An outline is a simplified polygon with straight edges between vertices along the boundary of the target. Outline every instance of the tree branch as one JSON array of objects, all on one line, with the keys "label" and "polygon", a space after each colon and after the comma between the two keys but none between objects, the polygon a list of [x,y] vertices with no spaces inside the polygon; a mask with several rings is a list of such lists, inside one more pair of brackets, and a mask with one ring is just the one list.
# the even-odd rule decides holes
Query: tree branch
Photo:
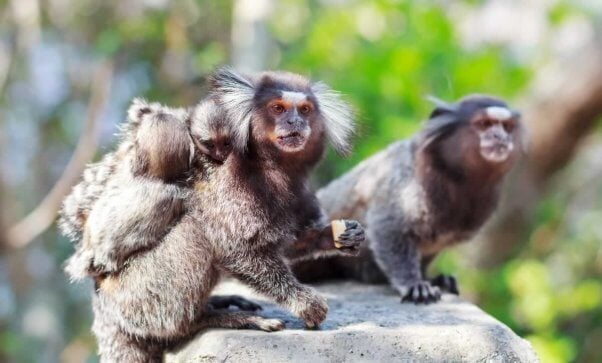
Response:
[{"label": "tree branch", "polygon": [[22,248],[31,242],[48,228],[54,221],[64,197],[68,194],[72,187],[78,180],[86,165],[92,158],[96,150],[99,137],[97,127],[98,122],[109,97],[110,89],[113,76],[113,65],[111,61],[106,61],[98,68],[93,77],[91,87],[91,94],[86,116],[84,128],[74,152],[62,175],[39,205],[34,210],[7,231],[5,244],[11,248]]}]

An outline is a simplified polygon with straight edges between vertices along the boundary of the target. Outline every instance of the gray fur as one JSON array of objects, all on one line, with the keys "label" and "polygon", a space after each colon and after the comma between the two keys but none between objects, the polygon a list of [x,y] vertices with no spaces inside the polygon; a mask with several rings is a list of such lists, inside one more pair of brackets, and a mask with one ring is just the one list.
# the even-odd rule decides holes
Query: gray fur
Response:
[{"label": "gray fur", "polygon": [[[96,201],[86,225],[86,231],[103,237],[108,245],[118,242],[120,248],[139,244],[141,240],[148,240],[143,249],[139,248],[114,270],[93,275],[97,289],[93,299],[94,317],[93,331],[98,340],[102,362],[130,361],[135,362],[160,361],[161,352],[202,329],[211,327],[260,329],[270,331],[283,329],[283,323],[274,319],[266,319],[248,312],[232,312],[216,308],[209,295],[222,274],[226,273],[245,282],[262,294],[267,295],[305,321],[307,327],[316,327],[324,320],[328,308],[324,299],[312,289],[299,283],[292,274],[284,257],[284,249],[295,240],[321,232],[321,215],[314,196],[307,191],[307,172],[319,158],[309,158],[306,165],[294,172],[286,169],[287,163],[261,149],[264,144],[257,142],[252,150],[245,144],[218,166],[209,168],[203,158],[196,158],[185,184],[185,198],[177,198],[185,212],[166,228],[155,228],[162,235],[155,235],[153,240],[146,237],[150,227],[137,228],[138,223],[149,223],[158,218],[152,214],[158,211],[152,205],[161,189],[150,194],[147,201],[140,201],[140,208],[128,211],[119,199],[142,194],[137,182],[129,188],[119,187],[114,198],[107,186],[106,202]],[[230,71],[221,71],[214,76],[213,94],[228,111],[236,136],[245,135],[239,126],[248,118],[259,124],[264,123],[261,114],[248,114],[231,110],[240,107],[239,95],[249,91],[247,82],[232,81]],[[343,245],[354,248],[363,237],[361,225],[350,225],[341,238]],[[317,143],[311,144],[320,154],[323,149],[321,134],[316,132]],[[255,136],[247,123],[245,142],[251,142]],[[329,237],[317,240],[323,243],[319,248],[326,249],[333,238]],[[131,180],[137,176],[115,176],[116,180]],[[194,114],[190,121],[192,131],[196,118]],[[102,251],[91,253],[93,259]],[[255,109],[242,107],[252,113]]]},{"label": "gray fur", "polygon": [[85,222],[94,204],[98,199],[104,190],[109,177],[114,173],[117,164],[118,152],[106,154],[101,161],[89,165],[83,172],[82,180],[74,186],[70,194],[65,198],[59,211],[58,225],[62,233],[70,239],[73,243],[78,244],[81,242]]},{"label": "gray fur", "polygon": [[347,103],[343,101],[339,93],[334,91],[323,82],[317,82],[310,87],[318,100],[321,112],[324,116],[326,128],[326,132],[329,139],[335,150],[341,154],[346,155],[350,153],[350,140],[354,133],[355,128],[352,121],[354,118],[351,107]]},{"label": "gray fur", "polygon": [[[84,171],[80,182],[74,186],[70,194],[65,198],[59,211],[58,225],[62,233],[77,245],[81,242],[85,223],[95,203],[106,188],[108,182],[119,166],[128,156],[132,157],[132,152],[135,147],[138,130],[144,117],[152,112],[156,113],[161,109],[168,110],[163,106],[157,103],[150,103],[140,98],[135,98],[127,111],[127,121],[121,126],[118,134],[119,146],[116,150],[105,155],[100,161],[88,165]],[[184,118],[183,109],[170,109],[176,117]]]},{"label": "gray fur", "polygon": [[243,152],[244,150],[247,136],[242,136],[234,124],[220,105],[218,100],[214,97],[207,97],[198,104],[190,111],[190,115],[188,119],[189,124],[190,134],[198,152],[207,155],[213,162],[222,163],[229,156],[232,151]]},{"label": "gray fur", "polygon": [[[168,108],[155,103],[150,104],[136,98],[128,111],[128,122],[122,130],[122,140],[116,152],[108,154],[101,162],[94,164],[84,172],[84,178],[65,200],[61,221],[76,221],[77,223],[60,222],[63,230],[81,239],[73,256],[68,259],[64,269],[72,280],[80,280],[90,276],[98,276],[119,271],[133,254],[150,248],[159,241],[185,212],[183,199],[191,192],[178,183],[167,183],[161,179],[163,173],[154,177],[148,174],[164,168],[160,165],[156,166],[155,156],[141,155],[141,147],[161,147],[162,143],[157,137],[166,137],[162,132],[157,135],[155,122],[168,123],[168,128],[184,134],[172,142],[182,142],[181,146],[165,152],[183,152],[179,172],[185,180],[185,172],[190,168],[188,164],[190,143],[185,122],[186,114],[184,110]],[[141,163],[150,164],[143,169]]]},{"label": "gray fur", "polygon": [[228,67],[224,67],[217,72],[215,72],[210,80],[214,92],[219,98],[228,113],[229,119],[236,120],[234,130],[236,146],[239,149],[245,149],[249,138],[251,115],[255,93],[254,87],[251,80],[245,76]]},{"label": "gray fur", "polygon": [[457,109],[456,105],[448,103],[432,95],[429,95],[425,98],[436,106],[436,110],[443,110],[451,112],[455,112],[458,110]]},{"label": "gray fur", "polygon": [[[474,135],[468,132],[459,134],[469,126],[469,120],[480,110],[489,105],[504,105],[501,101],[488,97],[472,96],[452,105],[438,105],[422,131],[411,139],[393,143],[384,150],[362,162],[352,170],[318,191],[317,195],[329,219],[349,218],[358,220],[367,226],[368,246],[361,251],[359,258],[330,260],[328,269],[368,282],[380,282],[385,278],[398,290],[404,300],[423,304],[440,299],[440,287],[458,292],[453,279],[440,278],[432,285],[425,274],[427,266],[440,251],[473,236],[495,210],[501,183],[516,158],[516,152],[503,164],[488,163],[477,155],[471,160],[472,170],[460,162],[472,149],[462,148],[461,141],[474,136],[446,141],[457,135]],[[522,130],[520,124],[510,136],[516,143],[522,139]],[[304,267],[302,271],[319,267],[314,264]],[[438,286],[442,280],[446,286]],[[305,276],[316,276],[306,272]]]},{"label": "gray fur", "polygon": [[[190,131],[192,135],[202,140],[210,140],[214,135],[226,132],[230,132],[229,128],[232,128],[232,123],[229,118],[224,115],[223,109],[218,105],[216,104],[216,100],[212,98],[208,98],[203,100],[190,111]],[[245,136],[244,140],[235,141],[234,143],[239,145],[247,141]]]}]

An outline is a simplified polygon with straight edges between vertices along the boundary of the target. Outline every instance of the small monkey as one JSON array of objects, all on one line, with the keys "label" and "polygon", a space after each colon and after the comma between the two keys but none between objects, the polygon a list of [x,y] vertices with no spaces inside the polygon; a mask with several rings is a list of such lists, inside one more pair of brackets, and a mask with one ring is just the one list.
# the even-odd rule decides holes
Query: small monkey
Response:
[{"label": "small monkey", "polygon": [[220,164],[224,163],[226,159],[233,150],[233,128],[230,121],[227,116],[220,108],[215,97],[209,97],[191,110],[189,118],[190,128],[190,133],[193,141],[200,152],[206,155],[213,161]]},{"label": "small monkey", "polygon": [[[76,252],[67,262],[65,269],[72,279],[76,279],[118,272],[132,254],[149,248],[160,241],[162,237],[185,212],[183,200],[189,192],[185,185],[193,154],[193,145],[185,122],[187,115],[186,110],[168,108],[155,103],[149,104],[142,100],[135,99],[128,111],[128,123],[124,129],[124,140],[115,154],[102,160],[93,170],[110,170],[110,175],[85,180],[100,181],[100,184],[89,183],[90,192],[86,192],[86,186],[82,187],[83,194],[91,196],[78,205],[67,198],[66,204],[88,212],[78,220],[83,230],[82,241]],[[108,224],[112,225],[111,230],[103,227]]]},{"label": "small monkey", "polygon": [[339,258],[328,261],[328,270],[369,282],[379,282],[386,278],[400,293],[404,302],[427,303],[440,300],[441,290],[458,294],[457,284],[453,277],[441,275],[431,280],[427,279],[426,268],[440,251],[473,236],[488,219],[495,209],[503,180],[524,148],[525,138],[518,113],[510,108],[501,100],[489,96],[472,95],[452,104],[447,104],[439,101],[422,131],[410,139],[397,142],[363,162],[349,172],[318,191],[318,197],[329,218],[355,218],[366,225],[368,244],[361,252],[359,258]]},{"label": "small monkey", "polygon": [[[158,112],[162,106],[157,103],[148,103],[141,99],[135,99],[129,107],[127,121],[121,128],[119,135],[119,145],[116,151],[107,154],[98,162],[91,164],[84,170],[82,179],[65,199],[59,212],[59,226],[64,235],[68,237],[77,245],[81,242],[85,223],[92,208],[106,188],[107,184],[121,164],[127,162],[127,170],[137,174],[142,174],[144,170],[149,168],[150,156],[148,152],[153,146],[154,140],[147,140],[143,135],[150,134],[162,135],[168,140],[170,134],[179,134],[173,131],[185,132],[179,124],[172,125],[171,122],[158,122],[152,120],[148,122],[142,122],[146,115]],[[151,166],[156,170],[148,170],[148,176],[157,179],[174,179],[173,174],[184,173],[187,167],[188,160],[180,159],[174,165],[166,162],[167,170],[157,172],[160,168],[159,164]],[[180,136],[174,146],[182,150],[191,147]],[[183,117],[182,109],[164,109],[178,115],[178,117]],[[177,155],[185,155],[184,152]]]},{"label": "small monkey", "polygon": [[[225,121],[224,116],[216,111],[215,100],[206,99],[184,114],[182,109],[167,108],[157,103],[148,103],[141,99],[135,99],[128,111],[128,121],[120,132],[120,142],[117,150],[105,155],[101,161],[91,164],[84,170],[82,179],[65,199],[59,212],[59,228],[74,244],[81,243],[85,223],[94,204],[105,190],[109,180],[121,163],[130,158],[130,168],[134,174],[143,175],[167,182],[176,181],[180,183],[185,179],[189,170],[191,160],[199,154],[206,155],[205,167],[214,163],[222,163],[232,150],[230,127]],[[159,119],[149,120],[149,116],[154,115],[161,111],[165,114],[176,114],[180,118],[185,117],[187,130],[180,122],[165,122]],[[157,153],[153,154],[152,150],[159,150],[168,151],[167,155],[176,155],[174,160],[157,160]],[[155,145],[156,141],[165,143],[165,145]],[[195,145],[190,145],[191,140]],[[196,150],[191,146],[196,146]]]},{"label": "small monkey", "polygon": [[[225,161],[232,149],[230,126],[225,120],[225,114],[219,112],[214,99],[203,100],[190,111],[166,107],[156,103],[148,103],[140,99],[135,99],[128,111],[128,123],[123,131],[123,140],[116,152],[109,154],[101,161],[84,172],[84,179],[65,200],[63,211],[62,226],[68,235],[76,236],[84,230],[83,237],[85,243],[67,263],[66,270],[73,279],[81,279],[90,275],[94,276],[118,271],[131,254],[145,249],[160,241],[162,237],[184,212],[183,200],[190,192],[187,180],[193,163],[197,163],[201,168],[210,168]],[[103,227],[108,224],[114,225],[110,230]]]},{"label": "small monkey", "polygon": [[[211,78],[212,96],[233,127],[232,152],[218,168],[206,169],[193,164],[190,180],[192,193],[184,199],[185,213],[156,245],[131,257],[119,273],[96,277],[97,291],[93,298],[94,316],[93,331],[97,338],[102,361],[160,362],[164,350],[201,329],[212,327],[233,328],[251,328],[271,331],[283,329],[283,321],[264,318],[247,311],[229,311],[217,308],[221,302],[209,299],[209,294],[223,273],[233,276],[274,300],[302,319],[308,327],[316,327],[325,319],[328,308],[324,299],[309,287],[299,283],[290,271],[286,258],[293,259],[310,251],[332,249],[336,240],[342,251],[356,251],[363,238],[363,228],[356,222],[344,221],[342,230],[334,233],[330,224],[325,223],[316,199],[308,187],[308,174],[322,157],[327,139],[341,152],[348,150],[348,139],[353,129],[353,121],[348,107],[336,94],[321,83],[313,83],[298,75],[279,72],[266,72],[250,76],[243,76],[229,69],[220,69]],[[108,231],[115,227],[107,222],[101,229]],[[303,247],[288,249],[301,240]]]}]

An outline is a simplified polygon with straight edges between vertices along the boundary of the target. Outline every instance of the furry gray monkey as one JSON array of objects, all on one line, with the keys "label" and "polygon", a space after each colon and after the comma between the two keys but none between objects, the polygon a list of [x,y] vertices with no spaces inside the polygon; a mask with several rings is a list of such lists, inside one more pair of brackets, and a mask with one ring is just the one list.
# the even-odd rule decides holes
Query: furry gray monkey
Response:
[{"label": "furry gray monkey", "polygon": [[503,180],[524,148],[524,132],[521,126],[518,113],[512,110],[501,100],[491,97],[475,95],[466,97],[453,104],[447,104],[439,101],[422,131],[410,139],[394,143],[382,151],[362,162],[355,168],[318,191],[318,197],[329,218],[354,218],[366,225],[368,243],[357,258],[336,258],[324,262],[320,261],[298,266],[297,271],[304,281],[322,277],[309,272],[319,270],[325,271],[325,275],[349,277],[372,283],[387,281],[401,294],[402,300],[417,303],[427,303],[439,300],[442,290],[458,294],[456,280],[451,276],[441,275],[430,281],[426,275],[427,267],[440,251],[473,236],[492,214],[496,206]]},{"label": "furry gray monkey", "polygon": [[[297,239],[304,240],[313,235],[321,237],[303,243],[315,243],[315,249],[326,250],[335,248],[335,239],[342,251],[353,253],[363,239],[363,230],[359,224],[349,221],[345,222],[345,231],[338,236],[326,236],[329,226],[325,224],[316,200],[307,185],[307,175],[323,154],[326,136],[341,152],[348,148],[347,139],[352,129],[352,120],[347,106],[328,88],[292,74],[269,72],[250,77],[223,68],[213,76],[213,94],[235,124],[232,154],[219,167],[207,169],[202,167],[195,158],[189,182],[192,193],[183,199],[185,212],[157,244],[132,256],[119,272],[100,275],[95,278],[97,290],[93,297],[94,319],[93,330],[98,340],[99,352],[103,361],[129,361],[138,362],[161,361],[163,350],[201,329],[211,327],[252,328],[270,331],[282,329],[285,325],[279,320],[264,318],[247,311],[229,311],[217,308],[208,296],[224,271],[238,278],[260,292],[272,298],[305,321],[307,327],[317,327],[324,319],[328,310],[324,300],[310,288],[299,283],[290,272],[283,250]],[[301,248],[288,253],[290,259],[306,253],[307,249]],[[99,229],[108,231],[114,226],[106,224]]]},{"label": "furry gray monkey", "polygon": [[[71,196],[66,199],[62,213],[61,225],[75,220],[79,227],[72,223],[65,229],[79,232],[78,227],[83,229],[82,241],[76,252],[67,262],[65,270],[74,281],[87,277],[117,272],[132,254],[153,247],[185,212],[183,200],[189,192],[184,186],[186,173],[190,168],[193,147],[185,122],[187,115],[185,110],[168,108],[155,103],[149,104],[141,100],[135,100],[128,111],[128,123],[124,131],[124,141],[115,153],[105,158],[91,169],[92,173],[84,173],[84,183],[90,181],[93,186],[87,189],[76,186]],[[81,195],[87,196],[83,200],[89,204],[78,204],[73,201]],[[111,224],[111,229],[103,227]],[[75,214],[66,213],[75,210]]]},{"label": "furry gray monkey", "polygon": [[[67,262],[66,271],[73,280],[118,271],[129,256],[138,251],[146,249],[157,243],[184,212],[182,199],[191,192],[186,184],[195,152],[204,160],[203,167],[208,168],[215,164],[223,163],[232,150],[232,136],[224,112],[220,113],[214,99],[206,99],[189,111],[166,107],[156,103],[149,103],[137,98],[128,109],[128,122],[121,132],[121,142],[116,152],[107,154],[100,162],[93,164],[84,171],[83,179],[66,199],[61,210],[59,224],[63,232],[78,244],[77,251]],[[102,228],[107,225],[113,225],[110,229]],[[82,238],[83,246],[78,245]]]},{"label": "furry gray monkey", "polygon": [[[122,127],[119,134],[119,145],[116,151],[108,153],[99,161],[88,166],[83,173],[82,180],[75,186],[63,202],[59,215],[58,225],[61,230],[73,243],[78,244],[82,241],[84,226],[94,204],[106,189],[109,181],[121,164],[129,164],[123,168],[125,172],[131,172],[132,176],[144,174],[154,179],[163,179],[170,183],[175,176],[183,175],[188,168],[189,160],[184,160],[185,150],[190,148],[190,142],[182,139],[181,135],[186,135],[183,122],[174,122],[174,119],[184,120],[184,110],[164,107],[157,103],[148,103],[141,99],[135,99],[129,107],[127,121]],[[175,160],[174,165],[166,160],[163,165],[153,165],[149,151],[154,147],[153,142],[157,139],[168,139],[179,134],[179,140],[175,140],[170,147],[179,147],[181,152],[173,154],[182,156],[182,160]],[[167,170],[160,170],[165,166]],[[150,134],[151,138],[145,138]]]}]

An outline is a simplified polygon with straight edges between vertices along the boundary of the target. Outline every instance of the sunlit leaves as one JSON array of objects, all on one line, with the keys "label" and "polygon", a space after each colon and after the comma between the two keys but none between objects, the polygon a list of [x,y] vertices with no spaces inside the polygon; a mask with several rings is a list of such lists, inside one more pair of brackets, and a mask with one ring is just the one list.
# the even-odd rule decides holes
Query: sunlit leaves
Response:
[{"label": "sunlit leaves", "polygon": [[[505,53],[504,49],[489,47],[472,50],[465,49],[458,38],[456,28],[445,7],[434,2],[382,1],[358,1],[324,2],[318,6],[312,1],[288,0],[277,6],[271,20],[272,28],[279,31],[276,37],[280,43],[281,55],[280,67],[308,73],[329,83],[335,88],[349,95],[360,113],[362,136],[351,159],[356,162],[396,139],[407,137],[416,131],[421,121],[427,117],[432,105],[424,99],[426,95],[432,94],[448,100],[454,100],[467,93],[480,92],[492,93],[507,98],[519,92],[528,80],[529,68]],[[336,173],[340,174],[353,162],[335,163]],[[286,20],[294,15],[284,14],[285,10],[301,9],[298,18]]]}]

